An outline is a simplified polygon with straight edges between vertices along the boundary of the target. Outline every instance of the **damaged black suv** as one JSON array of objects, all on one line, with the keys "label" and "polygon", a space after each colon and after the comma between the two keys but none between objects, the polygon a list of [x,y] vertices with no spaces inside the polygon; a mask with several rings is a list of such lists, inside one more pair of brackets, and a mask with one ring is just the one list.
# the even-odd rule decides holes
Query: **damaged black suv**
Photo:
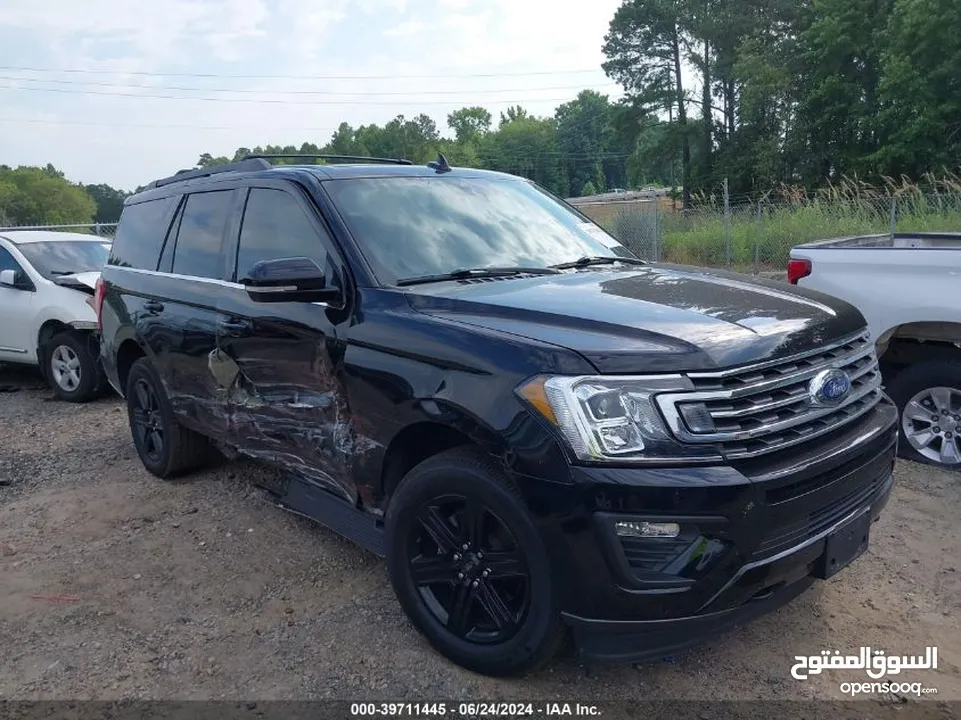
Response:
[{"label": "damaged black suv", "polygon": [[290,470],[278,491],[282,506],[315,519],[385,558],[396,596],[412,622],[441,653],[467,668],[487,674],[519,674],[547,661],[569,633],[586,658],[635,662],[667,655],[787,602],[819,578],[829,578],[861,554],[892,488],[898,413],[883,391],[874,345],[859,311],[841,301],[787,284],[701,269],[645,263],[582,214],[523,178],[449,166],[443,156],[423,167],[404,161],[327,157],[284,166],[254,155],[237,163],[189,171],[156,181],[128,199],[97,293],[102,359],[111,385],[126,398],[134,443],[146,469],[164,479],[199,468],[214,452],[250,456]]}]

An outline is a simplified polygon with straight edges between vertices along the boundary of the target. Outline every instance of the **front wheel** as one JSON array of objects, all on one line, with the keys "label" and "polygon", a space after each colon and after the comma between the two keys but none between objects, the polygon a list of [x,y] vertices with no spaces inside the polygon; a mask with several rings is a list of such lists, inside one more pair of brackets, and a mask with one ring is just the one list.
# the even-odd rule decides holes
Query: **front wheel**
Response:
[{"label": "front wheel", "polygon": [[895,376],[887,389],[889,395],[898,407],[901,414],[899,454],[904,458],[952,470],[961,470],[961,362],[931,361],[910,366]]},{"label": "front wheel", "polygon": [[46,345],[44,372],[52,389],[59,399],[69,402],[81,403],[90,401],[100,395],[106,382],[92,342],[90,337],[74,332],[65,332],[55,335]]},{"label": "front wheel", "polygon": [[399,601],[412,623],[439,652],[466,669],[489,675],[514,676],[529,672],[550,660],[565,639],[546,548],[520,497],[494,463],[478,451],[467,447],[453,449],[428,459],[409,472],[390,501],[386,520],[388,573]]}]

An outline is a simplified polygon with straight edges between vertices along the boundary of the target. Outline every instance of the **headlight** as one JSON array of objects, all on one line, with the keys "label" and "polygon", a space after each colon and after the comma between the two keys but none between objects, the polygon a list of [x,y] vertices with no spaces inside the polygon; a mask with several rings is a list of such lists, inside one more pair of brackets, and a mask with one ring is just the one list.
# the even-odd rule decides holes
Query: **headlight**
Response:
[{"label": "headlight", "polygon": [[535,411],[559,430],[578,459],[586,461],[636,463],[671,460],[716,460],[720,457],[716,449],[709,446],[679,443],[667,429],[653,400],[654,395],[663,392],[677,393],[693,390],[692,384],[684,376],[668,376],[622,377],[588,376],[536,376],[518,387],[517,392]]}]

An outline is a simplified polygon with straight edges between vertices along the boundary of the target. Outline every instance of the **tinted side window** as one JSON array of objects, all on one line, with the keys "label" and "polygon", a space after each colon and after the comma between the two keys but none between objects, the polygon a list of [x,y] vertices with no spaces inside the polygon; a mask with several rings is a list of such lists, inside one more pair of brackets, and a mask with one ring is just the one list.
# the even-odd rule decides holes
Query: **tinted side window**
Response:
[{"label": "tinted side window", "polygon": [[178,198],[173,196],[130,205],[124,207],[113,244],[108,264],[156,271],[160,252],[168,229],[170,215]]},{"label": "tinted side window", "polygon": [[325,266],[329,241],[326,235],[321,235],[295,198],[287,192],[281,190],[253,188],[250,192],[246,206],[238,248],[236,278],[242,279],[247,276],[253,265],[258,261],[292,257],[308,257],[314,259],[321,267]]},{"label": "tinted side window", "polygon": [[0,246],[0,271],[5,270],[14,270],[16,273],[22,269],[18,262],[14,259],[10,252]]},{"label": "tinted side window", "polygon": [[193,194],[188,197],[182,215],[174,253],[173,273],[178,274],[219,279],[222,275],[224,265],[223,260],[222,241],[232,201],[233,190]]}]

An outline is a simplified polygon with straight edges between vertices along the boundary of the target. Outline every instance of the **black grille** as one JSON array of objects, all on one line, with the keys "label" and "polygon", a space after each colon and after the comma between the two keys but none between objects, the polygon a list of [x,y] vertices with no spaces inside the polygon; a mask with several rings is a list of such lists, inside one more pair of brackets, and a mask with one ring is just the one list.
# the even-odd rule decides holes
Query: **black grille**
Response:
[{"label": "black grille", "polygon": [[754,554],[755,559],[768,557],[795,546],[823,532],[859,508],[873,501],[886,487],[891,480],[890,471],[885,471],[868,484],[858,486],[839,498],[815,510],[809,512],[803,517],[791,524],[779,526],[774,533],[763,540]]}]

